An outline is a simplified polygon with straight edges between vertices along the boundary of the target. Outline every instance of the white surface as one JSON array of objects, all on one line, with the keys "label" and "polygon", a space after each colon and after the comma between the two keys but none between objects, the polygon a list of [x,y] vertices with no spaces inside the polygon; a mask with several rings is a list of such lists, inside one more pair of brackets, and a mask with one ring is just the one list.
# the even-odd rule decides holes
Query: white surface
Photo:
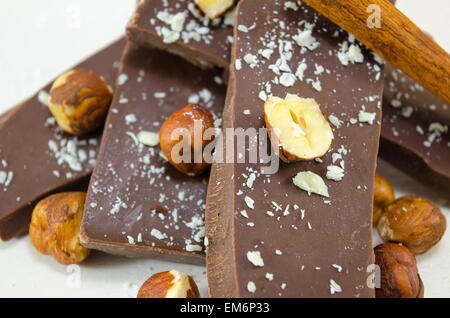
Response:
[{"label": "white surface", "polygon": [[[12,1],[0,1],[0,89],[1,95],[0,114],[34,93],[64,70],[121,36],[132,10],[134,1],[128,0],[16,0]],[[134,296],[137,288],[153,273],[177,268],[191,274],[198,283],[203,296],[207,295],[205,269],[200,266],[191,266],[161,262],[149,259],[133,260],[115,257],[96,252],[78,269],[68,268],[54,262],[52,258],[38,254],[31,245],[27,237],[0,244],[0,297],[121,297]],[[438,42],[449,51],[450,45],[448,18],[450,14],[450,3],[446,0],[430,0],[425,3],[421,0],[398,0],[398,7],[420,26],[433,35]],[[426,297],[450,297],[450,230],[448,230],[442,242],[427,254],[418,258],[419,268],[425,287]],[[378,171],[387,177],[393,183],[398,195],[410,194],[427,197],[437,202],[441,198],[422,185],[385,164],[381,163]],[[80,278],[81,285],[79,289],[72,283]],[[450,209],[443,207],[444,212],[449,219]]]}]

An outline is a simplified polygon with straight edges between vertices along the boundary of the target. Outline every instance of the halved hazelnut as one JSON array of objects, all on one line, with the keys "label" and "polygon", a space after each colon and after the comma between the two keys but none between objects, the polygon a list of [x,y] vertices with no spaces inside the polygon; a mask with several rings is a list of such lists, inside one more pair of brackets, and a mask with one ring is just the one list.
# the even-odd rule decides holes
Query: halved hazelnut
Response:
[{"label": "halved hazelnut", "polygon": [[375,255],[375,263],[379,266],[381,273],[381,287],[376,289],[376,298],[423,298],[424,294],[424,287],[419,275],[414,255],[405,247],[394,243],[386,243],[378,246],[374,249]]},{"label": "halved hazelnut", "polygon": [[137,298],[199,298],[200,296],[197,285],[196,284],[192,277],[178,270],[169,271],[158,273],[152,276],[143,284],[138,293]]},{"label": "halved hazelnut", "polygon": [[84,247],[80,243],[80,231],[86,197],[86,193],[76,192],[69,192],[52,195],[40,201],[33,210],[29,232],[31,241],[37,250],[43,254],[50,254],[60,263],[65,265],[81,263],[89,254],[90,250]]},{"label": "halved hazelnut", "polygon": [[206,130],[210,129],[214,129],[214,120],[212,114],[206,109],[198,105],[190,104],[171,115],[163,124],[160,129],[160,144],[162,152],[168,160],[176,169],[185,174],[191,176],[197,176],[203,173],[210,167],[210,163],[206,162],[203,154],[205,147],[214,141],[214,134],[209,141],[204,138]]},{"label": "halved hazelnut", "polygon": [[409,196],[405,196],[394,201],[385,208],[378,224],[378,230],[382,238],[387,241],[399,242],[410,249],[413,254],[420,254],[424,253],[439,242],[444,234],[446,229],[446,218],[435,204],[428,200],[416,197]]},{"label": "halved hazelnut", "polygon": [[211,19],[214,19],[219,17],[229,9],[233,6],[236,1],[237,0],[194,0],[194,1],[199,8],[203,11],[203,13]]},{"label": "halved hazelnut", "polygon": [[71,70],[58,78],[54,83],[50,91],[49,108],[54,117],[61,128],[68,133],[75,135],[81,135],[89,133],[97,129],[104,123],[112,98],[112,89],[105,80],[94,72],[79,70]]},{"label": "halved hazelnut", "polygon": [[321,157],[330,149],[332,141],[334,137],[331,127],[329,123],[322,113],[320,107],[314,99],[309,99],[301,98],[295,95],[288,94],[284,100],[278,97],[271,96],[267,99],[264,107],[265,117],[265,121],[273,147],[279,147],[279,158],[286,162],[302,160],[311,160]]},{"label": "halved hazelnut", "polygon": [[376,226],[384,210],[384,208],[395,200],[394,191],[392,186],[387,179],[377,174],[376,173],[374,183],[374,192],[373,221],[373,225]]}]

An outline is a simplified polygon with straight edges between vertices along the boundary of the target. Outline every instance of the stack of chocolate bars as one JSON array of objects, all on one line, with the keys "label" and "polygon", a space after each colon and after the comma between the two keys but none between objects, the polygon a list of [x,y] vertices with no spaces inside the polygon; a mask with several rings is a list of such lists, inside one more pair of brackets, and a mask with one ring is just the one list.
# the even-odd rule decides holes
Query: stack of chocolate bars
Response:
[{"label": "stack of chocolate bars", "polygon": [[[372,239],[373,184],[379,147],[381,157],[412,176],[446,193],[450,192],[450,107],[399,71],[387,65],[352,36],[300,1],[258,0],[223,1],[223,5],[210,8],[200,0],[143,0],[138,3],[126,31],[125,37],[73,68],[92,71],[102,76],[115,90],[104,127],[89,135],[73,136],[60,129],[48,106],[51,85],[46,86],[31,98],[0,117],[0,239],[7,240],[27,232],[35,203],[50,194],[65,191],[87,191],[80,241],[85,247],[127,257],[153,257],[178,262],[203,264],[206,260],[210,297],[374,297],[374,287],[367,284],[374,258]],[[158,134],[163,123],[175,112],[189,104],[198,104],[212,113],[216,128],[223,129],[215,151],[232,160],[214,160],[210,171],[197,177],[182,173],[172,165],[157,143],[150,146],[144,141],[145,134]],[[269,137],[264,129],[270,119],[264,109],[275,96],[282,105],[292,100],[317,104],[332,132],[325,153],[307,158],[277,147],[272,134],[268,147],[259,147]],[[323,129],[314,123],[302,123],[293,120],[296,139]],[[223,140],[236,138],[236,131],[245,131],[245,147],[230,146]],[[311,150],[323,141],[319,139],[308,140]]]}]

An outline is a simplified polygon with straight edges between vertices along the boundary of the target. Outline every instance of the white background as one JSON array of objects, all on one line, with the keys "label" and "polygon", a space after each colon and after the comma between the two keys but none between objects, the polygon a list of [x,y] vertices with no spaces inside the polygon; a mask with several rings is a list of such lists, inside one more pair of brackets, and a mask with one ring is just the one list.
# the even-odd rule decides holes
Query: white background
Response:
[{"label": "white background", "polygon": [[[35,92],[65,70],[121,36],[133,9],[134,0],[2,0],[0,4],[0,114],[15,105]],[[38,254],[31,245],[27,237],[0,243],[0,297],[127,297],[134,296],[138,287],[153,273],[177,268],[191,274],[198,283],[203,296],[207,296],[205,268],[199,266],[192,266],[161,262],[149,259],[133,260],[111,256],[96,252],[74,273],[69,273],[72,269],[58,264],[50,257]],[[446,0],[398,0],[398,7],[423,29],[430,33],[446,50],[450,52],[450,39],[449,32],[450,2]],[[425,296],[430,297],[450,297],[450,230],[448,230],[442,242],[425,255],[418,257],[419,269],[425,285]],[[410,194],[426,197],[441,202],[441,197],[381,161],[378,171],[388,177],[396,189],[397,195]],[[81,288],[69,288],[71,279],[79,275],[81,278]],[[442,208],[448,219],[450,217],[450,208]]]}]

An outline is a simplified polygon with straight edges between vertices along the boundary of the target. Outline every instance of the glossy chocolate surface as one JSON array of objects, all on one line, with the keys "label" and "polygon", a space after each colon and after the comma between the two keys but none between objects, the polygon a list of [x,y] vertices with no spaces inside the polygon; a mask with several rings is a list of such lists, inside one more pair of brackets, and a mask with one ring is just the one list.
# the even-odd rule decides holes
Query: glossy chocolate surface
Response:
[{"label": "glossy chocolate surface", "polygon": [[387,161],[414,178],[426,183],[442,193],[450,194],[450,133],[449,128],[450,106],[426,90],[420,85],[400,71],[389,65],[386,68],[386,74],[383,105],[383,116],[380,149],[380,156]]},{"label": "glossy chocolate surface", "polygon": [[214,79],[221,74],[214,70],[204,71],[178,57],[155,49],[139,48],[129,42],[122,59],[118,83],[113,102],[107,121],[97,165],[91,180],[83,225],[82,242],[88,247],[105,251],[109,253],[133,257],[158,256],[175,261],[201,263],[204,256],[203,245],[204,227],[203,222],[208,176],[192,177],[182,174],[172,167],[162,155],[159,146],[149,147],[140,143],[137,136],[143,131],[157,133],[166,118],[189,103],[199,104],[211,110],[219,122],[224,103],[225,86],[217,84]]},{"label": "glossy chocolate surface", "polygon": [[[76,184],[90,175],[94,167],[101,136],[101,130],[88,136],[76,137],[63,133],[57,125],[46,104],[46,100],[51,84],[49,84],[37,94],[4,115],[0,121],[0,198],[2,205],[0,212],[0,239],[6,240],[27,231],[33,206],[36,201],[44,196],[62,189],[80,189]],[[72,68],[91,70],[101,75],[113,86],[118,68],[113,66],[118,60],[124,46],[124,41],[120,40]]]},{"label": "glossy chocolate surface", "polygon": [[[156,47],[178,55],[203,68],[210,68],[216,66],[228,68],[233,30],[232,25],[233,17],[229,15],[213,20],[208,19],[191,0],[144,0],[139,3],[133,16],[127,28],[127,37],[141,46]],[[175,25],[174,19],[181,19],[182,24]]]},{"label": "glossy chocolate surface", "polygon": [[[335,137],[329,152],[318,161],[303,161],[287,164],[281,163],[279,171],[272,175],[260,175],[262,164],[214,164],[211,175],[206,214],[206,234],[209,244],[207,251],[207,265],[210,296],[215,297],[374,297],[374,289],[367,285],[369,266],[374,263],[372,245],[372,192],[381,122],[381,102],[383,83],[382,69],[374,60],[373,56],[345,32],[306,6],[286,6],[285,1],[273,0],[243,0],[238,7],[227,100],[224,116],[224,128],[259,128],[264,126],[263,109],[265,96],[271,94],[284,98],[287,93],[316,99],[326,117],[335,116],[333,127]],[[292,179],[300,171],[311,171],[322,177],[328,187],[329,198],[307,193],[294,185]],[[326,177],[329,165],[343,167],[344,175],[341,181],[333,181]],[[247,252],[259,252],[264,265],[256,267],[249,259]],[[308,66],[305,71],[291,80],[302,61]],[[255,150],[251,147],[242,154],[248,157]],[[342,64],[351,60],[346,67]]]}]

